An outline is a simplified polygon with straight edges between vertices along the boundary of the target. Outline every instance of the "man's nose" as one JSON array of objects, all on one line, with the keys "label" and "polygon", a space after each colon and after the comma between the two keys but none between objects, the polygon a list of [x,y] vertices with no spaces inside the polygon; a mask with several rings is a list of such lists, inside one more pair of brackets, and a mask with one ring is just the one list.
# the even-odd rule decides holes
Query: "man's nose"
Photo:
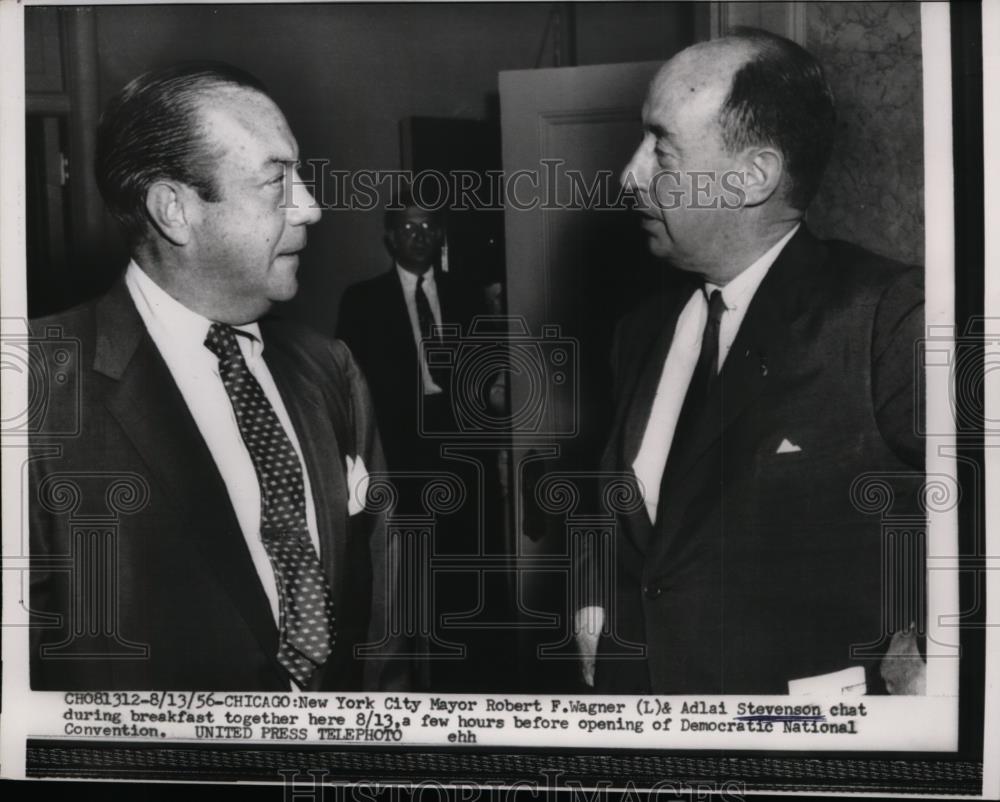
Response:
[{"label": "man's nose", "polygon": [[320,220],[322,212],[319,205],[309,187],[302,180],[296,168],[292,172],[292,182],[291,203],[288,210],[289,222],[298,225],[310,225]]},{"label": "man's nose", "polygon": [[620,184],[627,189],[646,189],[649,181],[649,151],[651,147],[648,136],[642,140],[624,169],[619,178]]}]

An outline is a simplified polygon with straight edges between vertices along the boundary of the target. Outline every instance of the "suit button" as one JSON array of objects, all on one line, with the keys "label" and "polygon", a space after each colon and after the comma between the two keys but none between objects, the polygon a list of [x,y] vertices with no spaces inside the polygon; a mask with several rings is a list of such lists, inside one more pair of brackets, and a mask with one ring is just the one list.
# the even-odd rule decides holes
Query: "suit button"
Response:
[{"label": "suit button", "polygon": [[644,586],[643,591],[644,595],[649,599],[655,599],[659,597],[663,592],[661,587],[655,586]]}]

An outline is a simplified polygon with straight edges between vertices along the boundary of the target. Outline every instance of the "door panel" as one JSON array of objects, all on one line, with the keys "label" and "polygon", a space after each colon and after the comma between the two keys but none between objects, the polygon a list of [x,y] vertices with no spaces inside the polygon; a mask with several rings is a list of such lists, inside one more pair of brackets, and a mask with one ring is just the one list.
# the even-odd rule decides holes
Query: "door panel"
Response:
[{"label": "door panel", "polygon": [[[545,403],[539,433],[575,434],[559,438],[563,452],[593,452],[595,420],[607,388],[604,370],[610,334],[616,317],[629,302],[642,245],[637,226],[626,208],[612,208],[618,197],[618,176],[641,137],[641,105],[649,81],[661,62],[642,63],[500,73],[504,170],[509,182],[505,219],[507,258],[508,312],[524,319],[531,335],[538,336],[543,325],[559,325],[561,334],[577,344],[578,381],[551,382],[542,389]],[[531,376],[512,376],[511,405],[516,411],[540,394]],[[510,180],[519,170],[538,177],[533,186],[531,179]],[[514,432],[527,444],[538,440],[534,434]]]},{"label": "door panel", "polygon": [[587,480],[573,477],[581,503],[555,514],[535,502],[540,481],[562,472],[595,471],[611,413],[608,356],[615,321],[655,280],[637,221],[620,199],[618,177],[641,138],[641,108],[649,82],[662,61],[500,73],[500,88],[504,170],[508,182],[505,214],[508,313],[522,319],[542,366],[538,371],[523,370],[510,376],[510,404],[516,420],[533,405],[542,408],[529,426],[514,427],[512,468],[515,499],[517,581],[514,590],[521,620],[519,661],[527,692],[575,688],[576,665],[566,612],[574,608],[569,572],[575,538],[567,536],[592,508]]}]

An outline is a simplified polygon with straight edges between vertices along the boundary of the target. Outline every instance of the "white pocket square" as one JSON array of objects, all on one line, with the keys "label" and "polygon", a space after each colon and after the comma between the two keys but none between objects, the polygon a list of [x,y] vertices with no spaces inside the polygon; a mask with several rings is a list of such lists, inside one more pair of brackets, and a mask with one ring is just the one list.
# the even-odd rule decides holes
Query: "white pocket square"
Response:
[{"label": "white pocket square", "polygon": [[794,453],[801,452],[801,447],[793,443],[786,438],[783,438],[775,453],[780,454]]},{"label": "white pocket square", "polygon": [[348,513],[350,517],[364,511],[369,482],[369,476],[361,456],[354,457],[346,456],[346,478],[348,490]]}]

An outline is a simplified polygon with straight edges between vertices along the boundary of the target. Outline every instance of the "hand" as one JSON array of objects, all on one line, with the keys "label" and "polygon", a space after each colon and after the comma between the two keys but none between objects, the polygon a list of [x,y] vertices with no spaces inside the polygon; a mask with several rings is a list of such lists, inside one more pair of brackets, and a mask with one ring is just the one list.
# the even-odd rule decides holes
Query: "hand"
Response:
[{"label": "hand", "polygon": [[506,373],[499,373],[489,387],[487,400],[488,410],[495,415],[503,415],[506,410],[507,388],[507,382]]},{"label": "hand", "polygon": [[605,612],[603,607],[591,606],[577,610],[574,619],[574,633],[581,659],[581,679],[589,688],[594,686],[597,647],[604,622]]},{"label": "hand", "polygon": [[887,653],[881,663],[880,672],[889,693],[895,695],[926,695],[926,662],[920,657],[913,625],[908,629],[894,633]]}]

